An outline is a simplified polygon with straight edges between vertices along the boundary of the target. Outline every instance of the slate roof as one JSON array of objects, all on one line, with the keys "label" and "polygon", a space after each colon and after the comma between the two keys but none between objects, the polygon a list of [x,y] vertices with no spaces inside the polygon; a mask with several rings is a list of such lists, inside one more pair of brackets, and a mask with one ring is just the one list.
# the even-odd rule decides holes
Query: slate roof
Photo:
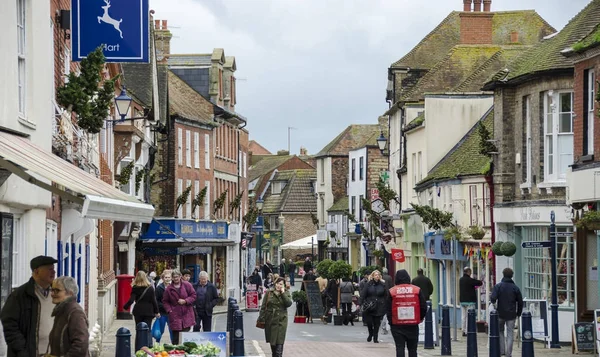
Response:
[{"label": "slate roof", "polygon": [[489,77],[505,67],[508,63],[532,47],[528,46],[466,45],[457,45],[450,50],[445,57],[429,70],[408,93],[403,94],[401,101],[418,101],[424,98],[425,93],[438,92],[478,92]]},{"label": "slate roof", "polygon": [[423,186],[430,182],[469,176],[481,176],[491,161],[488,157],[479,153],[479,147],[480,137],[478,131],[478,127],[479,123],[483,124],[490,132],[493,136],[493,127],[494,113],[492,107],[467,133],[430,171],[428,174],[417,186]]},{"label": "slate roof", "polygon": [[[208,101],[188,85],[188,84],[173,73],[169,71],[168,75],[169,87],[169,114],[172,116],[178,116],[182,118],[199,122],[206,125],[217,126],[217,125],[212,119],[212,114],[201,109],[208,107],[204,102]],[[213,107],[211,103],[209,107]]]},{"label": "slate roof", "polygon": [[349,208],[349,200],[348,196],[344,196],[342,197],[336,201],[334,203],[327,211],[330,212],[344,212],[348,210]]},{"label": "slate roof", "polygon": [[284,163],[292,157],[292,155],[265,155],[262,159],[255,164],[249,167],[248,173],[249,183],[257,178],[258,178],[275,169]]},{"label": "slate roof", "polygon": [[[501,82],[508,82],[516,80],[525,75],[533,75],[547,71],[574,68],[571,60],[562,55],[560,52],[586,37],[597,27],[600,14],[600,0],[593,0],[570,21],[559,33],[552,37],[545,40],[522,56],[517,59],[507,67],[509,72]],[[496,83],[490,82],[485,85],[488,88],[493,88]],[[494,79],[490,77],[490,81]]]},{"label": "slate roof", "polygon": [[[399,60],[393,63],[390,67],[405,67],[421,69],[429,69],[445,57],[448,52],[456,45],[460,44],[460,12],[453,11],[434,29],[421,40],[412,50]],[[532,45],[538,42],[543,37],[557,31],[533,10],[493,12],[492,25],[492,42],[496,45],[510,45],[510,33],[516,29],[519,33],[519,42],[523,45]]]},{"label": "slate roof", "polygon": [[380,126],[377,124],[353,124],[344,129],[340,134],[324,147],[320,152],[315,155],[315,158],[327,156],[348,155],[349,151],[353,149],[365,146],[374,133],[380,134]]},{"label": "slate roof", "polygon": [[404,127],[403,131],[406,132],[407,132],[418,127],[422,125],[425,120],[425,111],[423,111],[415,118]]},{"label": "slate roof", "polygon": [[167,62],[169,66],[211,66],[211,58],[212,54],[169,54],[168,57],[168,62]]},{"label": "slate roof", "polygon": [[316,212],[317,208],[317,204],[312,187],[312,181],[316,180],[316,169],[300,169],[296,170],[289,170],[279,171],[272,180],[275,181],[288,181],[281,194],[275,195],[269,194],[265,199],[263,210],[264,213],[286,212],[303,212],[305,213]]}]

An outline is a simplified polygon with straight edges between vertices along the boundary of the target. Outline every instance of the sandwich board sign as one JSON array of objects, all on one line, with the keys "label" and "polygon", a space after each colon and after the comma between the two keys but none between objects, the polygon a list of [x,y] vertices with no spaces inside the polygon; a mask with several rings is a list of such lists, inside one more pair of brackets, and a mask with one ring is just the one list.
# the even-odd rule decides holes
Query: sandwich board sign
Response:
[{"label": "sandwich board sign", "polygon": [[80,61],[97,48],[102,47],[106,62],[148,62],[149,32],[149,9],[148,0],[71,0],[71,43],[72,61]]}]

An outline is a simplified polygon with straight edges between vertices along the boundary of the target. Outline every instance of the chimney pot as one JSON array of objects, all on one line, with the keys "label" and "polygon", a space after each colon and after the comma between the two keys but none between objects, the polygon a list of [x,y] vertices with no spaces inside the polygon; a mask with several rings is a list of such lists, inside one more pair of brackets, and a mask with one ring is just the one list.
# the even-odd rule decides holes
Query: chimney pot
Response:
[{"label": "chimney pot", "polygon": [[163,30],[167,30],[167,20],[162,20],[162,28]]},{"label": "chimney pot", "polygon": [[483,0],[483,11],[486,12],[490,12],[491,10],[491,4],[492,0]]},{"label": "chimney pot", "polygon": [[482,0],[474,0],[474,12],[481,12],[482,7]]},{"label": "chimney pot", "polygon": [[463,4],[464,6],[463,11],[466,12],[471,12],[472,10],[472,6],[473,0],[463,0]]},{"label": "chimney pot", "polygon": [[156,30],[160,29],[160,20],[156,20],[154,21],[155,23],[155,29],[158,29]]}]

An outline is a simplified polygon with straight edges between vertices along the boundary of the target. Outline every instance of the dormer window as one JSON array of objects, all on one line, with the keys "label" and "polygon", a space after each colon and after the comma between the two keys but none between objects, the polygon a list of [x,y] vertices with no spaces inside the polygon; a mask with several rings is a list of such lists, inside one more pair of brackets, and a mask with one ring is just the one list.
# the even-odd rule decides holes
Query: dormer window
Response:
[{"label": "dormer window", "polygon": [[274,194],[281,194],[287,183],[287,181],[276,181],[272,183],[271,193]]}]

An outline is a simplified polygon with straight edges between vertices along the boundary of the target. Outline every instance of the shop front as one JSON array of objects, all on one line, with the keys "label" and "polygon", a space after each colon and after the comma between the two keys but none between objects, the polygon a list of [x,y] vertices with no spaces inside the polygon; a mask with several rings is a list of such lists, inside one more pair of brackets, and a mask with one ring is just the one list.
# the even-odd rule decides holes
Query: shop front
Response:
[{"label": "shop front", "polygon": [[215,285],[223,301],[230,296],[236,297],[239,293],[241,285],[240,276],[240,233],[237,223],[229,223],[225,221],[200,221],[184,219],[164,218],[154,218],[141,237],[141,242],[137,250],[137,262],[138,268],[148,271],[154,271],[159,275],[166,269],[189,269],[193,275],[192,281],[197,282],[199,271],[207,271],[210,277],[210,281]]}]

